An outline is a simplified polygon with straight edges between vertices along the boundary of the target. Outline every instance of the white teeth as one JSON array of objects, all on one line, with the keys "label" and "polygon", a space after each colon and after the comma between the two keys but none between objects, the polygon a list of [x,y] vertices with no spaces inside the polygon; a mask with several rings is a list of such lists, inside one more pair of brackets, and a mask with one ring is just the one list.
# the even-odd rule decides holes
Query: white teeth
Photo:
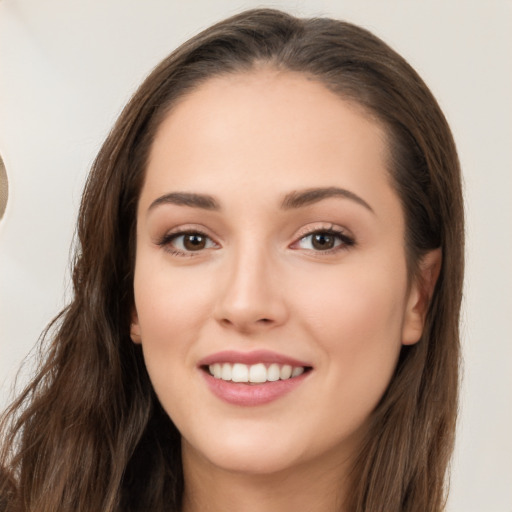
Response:
[{"label": "white teeth", "polygon": [[257,383],[272,382],[280,380],[286,380],[291,378],[300,376],[305,371],[304,367],[293,367],[290,365],[280,365],[276,363],[272,363],[268,367],[263,363],[259,363],[252,365],[247,365],[240,363],[231,364],[229,363],[216,363],[209,366],[209,371],[211,375],[218,379],[240,383]]},{"label": "white teeth", "polygon": [[249,371],[249,381],[253,383],[261,383],[266,382],[267,378],[267,370],[264,364],[260,363],[261,364],[251,365]]},{"label": "white teeth", "polygon": [[275,364],[271,364],[267,370],[267,380],[271,381],[275,381],[279,380],[280,376],[280,369],[279,365]]},{"label": "white teeth", "polygon": [[232,368],[231,364],[227,363],[224,363],[222,366],[221,379],[224,380],[231,380],[232,374]]},{"label": "white teeth", "polygon": [[222,368],[221,364],[217,363],[214,364],[210,366],[210,371],[213,375],[215,378],[220,379],[222,375]]},{"label": "white teeth", "polygon": [[249,380],[249,369],[247,365],[237,363],[233,365],[232,370],[231,380],[234,382],[248,382]]},{"label": "white teeth", "polygon": [[280,378],[281,380],[285,380],[291,377],[292,371],[292,366],[288,365],[283,365],[280,371]]},{"label": "white teeth", "polygon": [[302,367],[294,367],[292,371],[292,376],[291,374],[292,379],[294,377],[300,376],[304,371],[304,368]]}]

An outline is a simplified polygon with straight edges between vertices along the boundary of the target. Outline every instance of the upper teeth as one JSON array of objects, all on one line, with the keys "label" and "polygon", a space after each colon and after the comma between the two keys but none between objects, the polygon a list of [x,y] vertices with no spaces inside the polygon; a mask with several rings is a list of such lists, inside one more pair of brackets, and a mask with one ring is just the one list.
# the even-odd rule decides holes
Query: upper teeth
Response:
[{"label": "upper teeth", "polygon": [[238,363],[233,364],[229,363],[216,363],[209,366],[209,371],[215,378],[227,381],[240,382],[262,383],[270,381],[284,380],[301,375],[304,371],[304,367],[293,367],[290,365],[280,365],[275,363],[271,364],[267,367],[264,363],[249,365]]}]

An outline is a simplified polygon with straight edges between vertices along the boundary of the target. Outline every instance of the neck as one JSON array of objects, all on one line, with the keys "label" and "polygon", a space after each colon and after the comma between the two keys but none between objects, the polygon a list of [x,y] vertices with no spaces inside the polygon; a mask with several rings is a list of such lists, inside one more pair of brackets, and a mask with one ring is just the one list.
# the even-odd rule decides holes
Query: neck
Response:
[{"label": "neck", "polygon": [[343,502],[347,468],[347,464],[327,469],[324,461],[314,462],[269,474],[259,474],[229,471],[215,466],[204,459],[198,464],[194,454],[188,454],[184,451],[183,462],[185,481],[183,512],[255,512],[279,510],[281,512],[344,512]]}]

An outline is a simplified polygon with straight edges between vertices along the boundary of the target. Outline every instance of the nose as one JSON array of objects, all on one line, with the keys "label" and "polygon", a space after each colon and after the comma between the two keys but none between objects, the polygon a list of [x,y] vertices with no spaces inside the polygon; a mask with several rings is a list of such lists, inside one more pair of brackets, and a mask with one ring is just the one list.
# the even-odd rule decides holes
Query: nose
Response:
[{"label": "nose", "polygon": [[265,331],[285,323],[288,317],[288,311],[285,298],[285,291],[279,270],[270,256],[263,251],[246,250],[245,252],[240,251],[226,262],[226,266],[222,271],[226,275],[215,309],[215,315],[218,322],[225,327],[233,329],[247,334]]}]

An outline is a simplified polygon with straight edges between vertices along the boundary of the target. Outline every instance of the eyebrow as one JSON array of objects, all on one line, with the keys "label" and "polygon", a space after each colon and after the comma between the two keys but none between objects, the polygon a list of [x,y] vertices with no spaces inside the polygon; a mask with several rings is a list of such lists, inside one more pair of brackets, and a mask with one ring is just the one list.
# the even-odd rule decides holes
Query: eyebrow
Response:
[{"label": "eyebrow", "polygon": [[[374,213],[373,209],[366,201],[356,194],[346,189],[335,187],[326,187],[322,188],[312,188],[288,193],[284,198],[281,204],[281,208],[285,210],[300,208],[333,197],[340,197],[351,200],[359,204]],[[159,197],[153,201],[148,209],[149,212],[160,205],[168,204],[172,204],[215,211],[219,211],[221,207],[215,198],[209,195],[203,194],[184,192],[172,192]]]},{"label": "eyebrow", "polygon": [[172,192],[162,196],[153,201],[148,209],[149,212],[160,205],[169,204],[173,204],[181,206],[187,206],[191,207],[217,211],[220,210],[220,206],[216,200],[211,196],[202,194],[183,192]]},{"label": "eyebrow", "polygon": [[373,209],[366,201],[356,194],[346,189],[335,187],[326,187],[324,188],[314,188],[298,191],[294,191],[286,195],[281,205],[281,208],[286,210],[300,208],[320,201],[332,197],[340,197],[351,200],[366,208],[371,212],[374,213]]}]

